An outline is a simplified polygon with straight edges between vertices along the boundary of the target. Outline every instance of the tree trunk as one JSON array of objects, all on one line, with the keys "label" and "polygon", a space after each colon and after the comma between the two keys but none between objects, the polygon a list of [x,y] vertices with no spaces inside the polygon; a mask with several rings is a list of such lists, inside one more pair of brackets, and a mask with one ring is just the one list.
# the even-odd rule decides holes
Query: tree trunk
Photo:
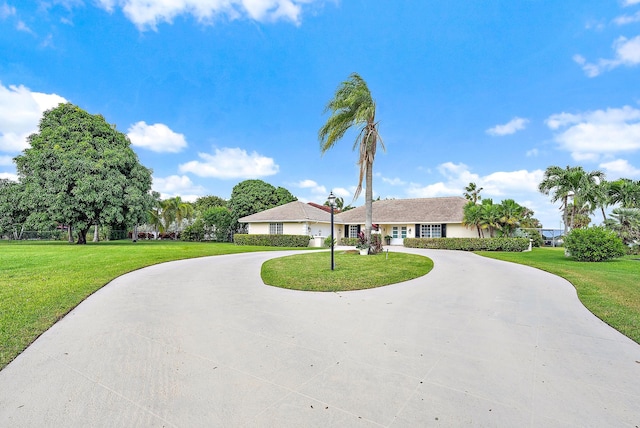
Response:
[{"label": "tree trunk", "polygon": [[97,223],[94,227],[94,231],[93,242],[99,242],[99,227]]},{"label": "tree trunk", "polygon": [[568,233],[568,196],[565,196],[564,199],[563,221],[564,225],[564,235],[567,235]]},{"label": "tree trunk", "polygon": [[88,232],[89,228],[87,228],[79,230],[78,235],[78,239],[76,243],[79,244],[85,244],[87,243],[86,239],[86,235]]},{"label": "tree trunk", "polygon": [[74,242],[73,235],[73,230],[71,225],[68,225],[68,241],[69,243],[73,243]]},{"label": "tree trunk", "polygon": [[367,243],[371,244],[372,218],[372,201],[373,203],[372,184],[373,175],[372,172],[372,161],[371,163],[367,161],[366,168],[366,178],[365,201],[366,212],[365,227],[365,235]]}]

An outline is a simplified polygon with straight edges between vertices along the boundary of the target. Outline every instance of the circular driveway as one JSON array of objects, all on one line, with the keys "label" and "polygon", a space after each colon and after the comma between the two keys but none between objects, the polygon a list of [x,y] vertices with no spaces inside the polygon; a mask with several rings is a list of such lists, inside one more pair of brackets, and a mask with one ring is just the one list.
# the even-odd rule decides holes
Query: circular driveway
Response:
[{"label": "circular driveway", "polygon": [[150,267],[122,276],[98,291],[40,337],[0,373],[0,427],[241,427],[408,427],[427,426],[565,427],[578,426],[609,427],[640,426],[640,346],[600,321],[581,305],[571,284],[549,273],[464,252],[402,249],[397,250],[427,255],[434,260],[435,268],[425,277],[377,289],[339,293],[308,293],[265,286],[260,279],[260,266],[265,260],[294,252],[249,253],[178,261]]}]

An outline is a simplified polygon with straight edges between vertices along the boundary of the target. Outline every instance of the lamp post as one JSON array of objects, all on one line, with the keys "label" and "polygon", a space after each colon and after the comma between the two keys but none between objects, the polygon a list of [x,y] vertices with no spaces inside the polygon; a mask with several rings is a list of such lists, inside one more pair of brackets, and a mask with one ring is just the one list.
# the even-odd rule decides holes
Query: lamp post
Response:
[{"label": "lamp post", "polygon": [[330,246],[331,252],[331,270],[334,271],[334,208],[336,196],[331,191],[328,197],[328,201],[330,206],[331,218],[331,232],[330,236],[331,240]]}]

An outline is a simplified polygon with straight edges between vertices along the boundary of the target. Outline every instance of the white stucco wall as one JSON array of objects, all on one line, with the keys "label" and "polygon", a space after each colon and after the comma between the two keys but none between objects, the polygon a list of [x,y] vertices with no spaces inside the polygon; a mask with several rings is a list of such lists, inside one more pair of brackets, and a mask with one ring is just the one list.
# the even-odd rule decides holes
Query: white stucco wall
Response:
[{"label": "white stucco wall", "polygon": [[478,237],[476,229],[468,228],[460,224],[447,224],[447,237],[466,238],[474,238]]},{"label": "white stucco wall", "polygon": [[[328,237],[331,233],[330,228],[330,224],[323,223],[295,222],[291,222],[289,223],[283,223],[283,234],[292,235],[304,235]],[[269,223],[248,223],[248,234],[269,234]],[[335,224],[336,236],[339,240],[342,236],[342,230]]]}]

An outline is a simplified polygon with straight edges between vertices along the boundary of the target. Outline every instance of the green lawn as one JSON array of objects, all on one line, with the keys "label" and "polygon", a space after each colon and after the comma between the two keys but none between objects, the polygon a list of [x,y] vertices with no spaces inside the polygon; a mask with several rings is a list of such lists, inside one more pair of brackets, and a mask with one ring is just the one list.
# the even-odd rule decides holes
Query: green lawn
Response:
[{"label": "green lawn", "polygon": [[608,324],[636,342],[640,344],[640,262],[637,255],[604,262],[578,262],[564,256],[564,250],[560,248],[534,248],[532,252],[516,253],[486,252],[478,252],[480,255],[535,267],[562,277],[566,279],[573,284],[582,303],[594,314]]},{"label": "green lawn", "polygon": [[191,243],[176,241],[141,241],[134,243],[127,241],[117,241],[83,245],[71,245],[65,242],[44,242],[0,241],[0,369],[4,367],[41,334],[88,296],[115,278],[125,273],[147,266],[167,261],[197,257],[246,252],[284,249],[246,246],[218,243]]},{"label": "green lawn", "polygon": [[308,291],[326,291],[331,292],[357,290],[377,287],[409,280],[427,274],[433,267],[432,259],[422,256],[396,252],[365,256],[360,256],[357,251],[340,251],[335,253],[335,270],[331,271],[330,253],[326,252],[296,255],[272,259],[264,263],[261,271],[262,279],[266,284],[285,288]]}]

